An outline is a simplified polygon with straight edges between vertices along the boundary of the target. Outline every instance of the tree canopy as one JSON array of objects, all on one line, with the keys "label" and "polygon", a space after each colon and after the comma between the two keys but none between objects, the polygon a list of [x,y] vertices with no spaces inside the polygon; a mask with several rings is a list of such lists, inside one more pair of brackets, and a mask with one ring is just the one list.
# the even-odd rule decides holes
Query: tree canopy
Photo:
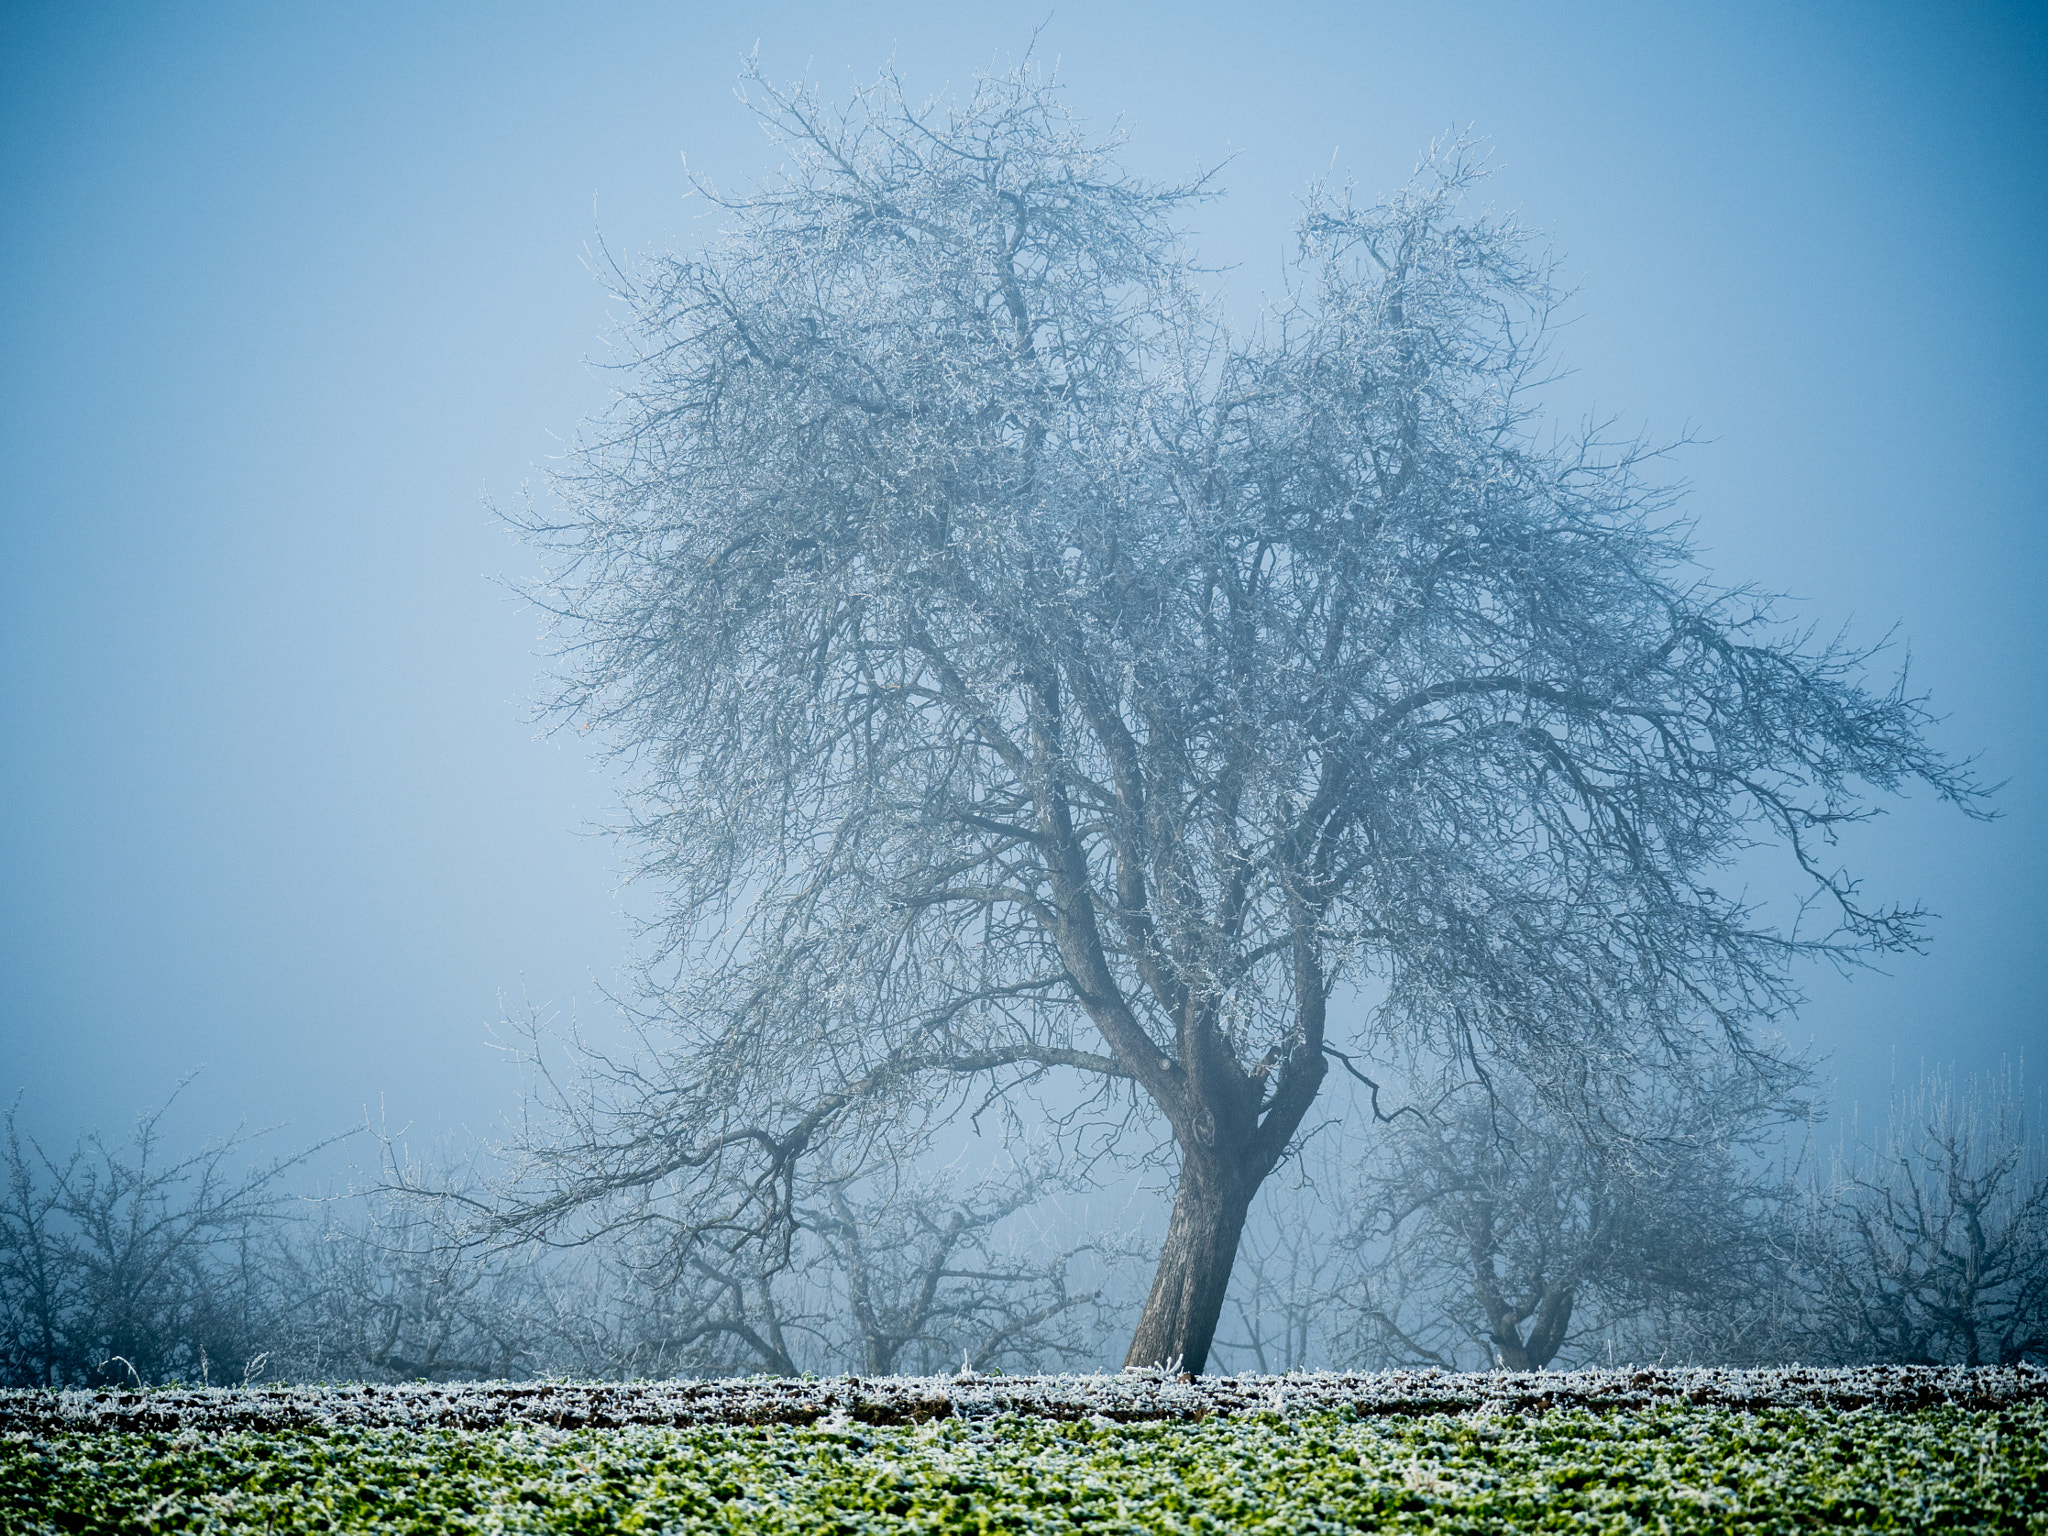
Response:
[{"label": "tree canopy", "polygon": [[[1754,1029],[1792,1001],[1799,957],[1855,958],[1917,942],[1917,911],[1866,903],[1828,850],[1837,830],[1914,782],[1973,809],[1978,789],[1925,741],[1930,715],[1902,683],[1868,683],[1867,655],[1787,630],[1765,598],[1707,581],[1639,447],[1546,430],[1536,411],[1556,287],[1517,224],[1472,205],[1477,157],[1451,145],[1382,204],[1312,188],[1284,296],[1240,333],[1205,288],[1177,218],[1207,187],[1146,183],[1065,114],[1056,89],[1021,69],[950,105],[915,106],[886,78],[841,107],[751,81],[785,163],[760,190],[720,200],[725,228],[705,249],[622,273],[624,386],[529,526],[556,554],[544,600],[561,619],[561,718],[592,728],[630,778],[642,874],[664,894],[643,1004],[653,1050],[595,1080],[554,1136],[537,1138],[505,1218],[514,1230],[652,1224],[674,1247],[778,1241],[813,1183],[916,1149],[963,1107],[1025,1104],[1054,1075],[1076,1075],[1145,1147],[1171,1137],[1180,1186],[1131,1360],[1204,1366],[1249,1200],[1294,1140],[1337,1052],[1393,1040],[1468,1078],[1512,1071],[1569,1111],[1711,1055],[1775,1071]],[[1731,886],[1730,862],[1763,842],[1783,850],[1810,903],[1798,927],[1772,923]]]}]

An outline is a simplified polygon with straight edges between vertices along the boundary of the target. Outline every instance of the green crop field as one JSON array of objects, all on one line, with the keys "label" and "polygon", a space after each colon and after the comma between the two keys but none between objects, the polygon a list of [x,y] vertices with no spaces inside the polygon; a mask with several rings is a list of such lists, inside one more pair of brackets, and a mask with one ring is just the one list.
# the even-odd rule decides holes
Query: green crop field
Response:
[{"label": "green crop field", "polygon": [[12,1532],[613,1531],[675,1532],[1560,1530],[1789,1531],[1822,1528],[2048,1531],[2048,1408],[2035,1383],[2026,1391],[1975,1394],[1973,1401],[1844,1404],[1812,1392],[1744,1405],[1696,1401],[1661,1387],[1634,1404],[1562,1401],[1546,1408],[1499,1391],[1463,1408],[1360,1404],[1296,1413],[1250,1408],[1139,1418],[950,1410],[940,1396],[896,1398],[920,1411],[816,1415],[811,1422],[547,1424],[530,1396],[462,1426],[383,1399],[318,1422],[267,1406],[206,1417],[187,1401],[166,1412],[133,1393],[122,1412],[160,1427],[71,1422],[22,1395],[0,1415],[0,1528]]}]

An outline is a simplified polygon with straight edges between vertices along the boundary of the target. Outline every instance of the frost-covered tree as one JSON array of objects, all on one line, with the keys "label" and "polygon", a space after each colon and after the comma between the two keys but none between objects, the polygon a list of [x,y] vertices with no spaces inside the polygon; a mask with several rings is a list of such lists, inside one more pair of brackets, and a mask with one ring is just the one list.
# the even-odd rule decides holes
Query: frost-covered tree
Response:
[{"label": "frost-covered tree", "polygon": [[1934,1073],[1894,1099],[1880,1143],[1851,1143],[1838,1151],[1828,1180],[1814,1192],[1814,1234],[1809,1255],[1817,1349],[1840,1360],[1974,1365],[2048,1361],[2048,1142],[2028,1126],[2022,1075],[2010,1066],[1988,1080],[1965,1083]]},{"label": "frost-covered tree", "polygon": [[58,1387],[136,1382],[238,1380],[259,1367],[275,1333],[280,1308],[267,1263],[290,1211],[280,1177],[306,1155],[257,1164],[250,1157],[253,1134],[237,1133],[182,1156],[166,1156],[160,1125],[166,1106],[140,1116],[125,1143],[89,1134],[65,1156],[53,1156],[19,1129],[14,1108],[4,1116],[6,1190],[0,1194],[0,1384]]},{"label": "frost-covered tree", "polygon": [[1104,1233],[1055,1244],[1041,1228],[1059,1171],[1027,1163],[994,1170],[965,1188],[949,1175],[884,1166],[831,1170],[812,1193],[786,1249],[677,1244],[667,1238],[662,1210],[641,1211],[598,1241],[539,1237],[517,1244],[477,1244],[463,1220],[481,1188],[477,1160],[416,1163],[393,1147],[383,1186],[360,1199],[333,1200],[321,1225],[304,1224],[270,1249],[267,1264],[278,1291],[272,1367],[299,1377],[456,1380],[561,1373],[619,1378],[850,1370],[875,1376],[901,1370],[1035,1368],[1101,1352],[1104,1297],[1070,1279],[1115,1271],[1129,1246]]},{"label": "frost-covered tree", "polygon": [[[630,778],[643,873],[667,901],[646,976],[650,1056],[589,1086],[501,1206],[506,1233],[653,1221],[679,1249],[785,1245],[824,1161],[911,1155],[963,1108],[1007,1103],[1020,1117],[1055,1078],[1077,1080],[1139,1148],[1170,1138],[1178,1191],[1129,1360],[1204,1367],[1252,1196],[1285,1157],[1327,1074],[1332,999],[1348,981],[1384,989],[1366,1029],[1441,1058],[1612,1095],[1714,1043],[1767,1069],[1750,1028],[1789,1000],[1791,963],[1914,943],[1915,912],[1864,904],[1826,845],[1879,792],[1918,782],[1969,806],[1973,786],[1923,741],[1928,715],[1902,687],[1865,685],[1865,656],[1785,632],[1762,599],[1705,585],[1634,449],[1544,433],[1533,413],[1553,286],[1520,229],[1465,202],[1476,172],[1463,147],[1430,157],[1409,187],[1377,207],[1313,191],[1285,299],[1240,336],[1201,291],[1176,219],[1202,185],[1157,186],[1126,173],[1028,70],[982,81],[958,104],[917,108],[887,78],[840,108],[751,81],[784,160],[773,181],[722,202],[724,230],[701,254],[661,256],[620,280],[626,350],[617,407],[587,435],[530,531],[555,552],[543,599],[561,619],[561,719],[594,732]],[[1732,856],[1774,840],[1827,916],[1788,932],[1723,885]]]},{"label": "frost-covered tree", "polygon": [[1686,1344],[1711,1344],[1718,1359],[1770,1314],[1778,1297],[1777,1279],[1795,1255],[1788,1177],[1767,1155],[1769,1142],[1793,1106],[1761,1098],[1749,1073],[1735,1073],[1676,1091],[1653,1083],[1627,1101],[1604,1104],[1597,1120],[1562,1119],[1529,1090],[1466,1091],[1428,1119],[1403,1117],[1363,1171],[1353,1199],[1361,1214],[1344,1243],[1372,1260],[1366,1282],[1331,1308],[1353,1336],[1354,1352],[1392,1364],[1497,1365],[1516,1370],[1543,1369],[1561,1356],[1586,1361],[1601,1341],[1661,1334],[1668,1349],[1682,1317]]},{"label": "frost-covered tree", "polygon": [[1511,1079],[1471,1083],[1425,1106],[1408,1105],[1373,1137],[1323,1135],[1290,1178],[1271,1182],[1248,1228],[1218,1345],[1259,1364],[1357,1369],[1412,1367],[1534,1369],[1641,1360],[1772,1363],[1791,1358],[1804,1320],[1794,1271],[1801,1248],[1797,1179],[1783,1164],[1785,1123],[1805,1114],[1793,1081],[1771,1087],[1741,1068],[1648,1083],[1624,1101],[1605,1100],[1577,1119],[1549,1107],[1556,1097]]},{"label": "frost-covered tree", "polygon": [[1086,1238],[1064,1250],[1053,1249],[1013,1220],[1045,1194],[1042,1184],[1027,1173],[956,1195],[943,1178],[925,1178],[912,1188],[888,1190],[861,1202],[842,1185],[829,1188],[823,1209],[802,1219],[821,1240],[829,1268],[842,1277],[853,1348],[837,1351],[864,1374],[886,1375],[907,1369],[926,1374],[947,1369],[1046,1368],[1090,1352],[1102,1294],[1071,1286],[1068,1275],[1077,1262],[1118,1258],[1113,1242]]}]

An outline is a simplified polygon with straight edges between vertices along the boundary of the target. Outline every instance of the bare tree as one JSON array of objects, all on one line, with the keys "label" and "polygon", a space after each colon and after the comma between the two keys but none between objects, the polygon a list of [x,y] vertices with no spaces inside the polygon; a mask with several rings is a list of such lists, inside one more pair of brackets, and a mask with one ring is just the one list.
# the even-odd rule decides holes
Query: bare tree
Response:
[{"label": "bare tree", "polygon": [[596,1374],[589,1360],[564,1348],[564,1337],[591,1332],[613,1298],[600,1264],[550,1264],[535,1251],[477,1253],[450,1239],[448,1206],[373,1194],[330,1201],[321,1219],[288,1233],[270,1257],[279,1290],[290,1302],[279,1308],[271,1361],[274,1375],[304,1380],[466,1380],[519,1378],[547,1367]]},{"label": "bare tree", "polygon": [[1653,1359],[1772,1364],[1790,1357],[1804,1321],[1793,1270],[1800,1249],[1797,1188],[1778,1131],[1802,1106],[1786,1097],[1759,1100],[1755,1080],[1732,1072],[1676,1092],[1667,1086],[1581,1121],[1544,1108],[1544,1095],[1511,1080],[1469,1084],[1427,1109],[1410,1106],[1370,1141],[1333,1122],[1284,1185],[1270,1184],[1248,1229],[1229,1297],[1236,1337],[1218,1336],[1217,1347],[1266,1368],[1543,1368],[1554,1364]]},{"label": "bare tree", "polygon": [[[1068,1283],[1078,1265],[1100,1276],[1127,1256],[1114,1238],[1100,1233],[1060,1243],[1033,1225],[1051,1182],[1029,1166],[991,1174],[961,1192],[943,1174],[911,1178],[887,1167],[828,1179],[813,1205],[801,1211],[787,1253],[775,1255],[747,1246],[732,1254],[701,1244],[681,1251],[632,1226],[576,1257],[580,1306],[559,1307],[541,1337],[565,1342],[573,1333],[582,1369],[620,1375],[629,1361],[637,1374],[730,1374],[763,1369],[780,1374],[843,1369],[877,1376],[903,1370],[1030,1368],[1095,1352],[1103,1295]],[[488,1260],[452,1237],[436,1250],[474,1263]],[[610,1306],[592,1303],[609,1292],[620,1298]]]},{"label": "bare tree", "polygon": [[6,1116],[6,1193],[0,1208],[0,1379],[15,1385],[69,1386],[122,1381],[207,1380],[217,1369],[237,1381],[262,1351],[275,1323],[275,1298],[265,1264],[289,1203],[279,1177],[305,1156],[250,1164],[251,1133],[217,1140],[182,1158],[164,1157],[159,1126],[167,1105],[140,1117],[126,1145],[87,1135],[67,1157],[52,1157],[18,1128],[14,1109]]},{"label": "bare tree", "polygon": [[908,1189],[888,1189],[863,1202],[843,1184],[830,1187],[824,1211],[803,1217],[803,1225],[819,1235],[844,1285],[861,1371],[875,1375],[893,1374],[907,1364],[924,1374],[955,1366],[981,1371],[1007,1364],[1023,1370],[1069,1360],[1089,1350],[1102,1292],[1070,1290],[1068,1274],[1077,1261],[1119,1258],[1114,1242],[1099,1234],[1057,1247],[1015,1230],[1014,1219],[1047,1194],[1042,1178],[1026,1167],[955,1197],[944,1178],[924,1178]]},{"label": "bare tree", "polygon": [[[666,894],[641,1006],[654,1052],[589,1088],[503,1196],[502,1233],[655,1221],[681,1247],[788,1246],[820,1156],[880,1145],[905,1158],[963,1108],[1081,1092],[1179,1165],[1172,1217],[1128,1359],[1205,1365],[1250,1201],[1289,1148],[1326,1074],[1332,996],[1348,978],[1385,986],[1369,1030],[1484,1071],[1559,1078],[1558,1058],[1598,1061],[1583,1090],[1616,1094],[1716,1043],[1768,1073],[1751,1026],[1788,1002],[1799,956],[1855,957],[1916,942],[1917,912],[1865,904],[1826,846],[1877,792],[1916,782],[1974,809],[1973,783],[1923,741],[1928,714],[1901,686],[1866,687],[1867,656],[1783,631],[1765,600],[1704,585],[1634,447],[1539,439],[1533,404],[1554,288],[1519,228],[1463,204],[1477,171],[1463,145],[1429,158],[1409,188],[1377,208],[1313,191],[1286,300],[1242,337],[1199,294],[1174,216],[1202,187],[1139,182],[1063,114],[1053,89],[1022,69],[949,106],[914,107],[887,78],[841,109],[749,79],[785,166],[760,192],[718,200],[726,230],[707,252],[622,273],[624,391],[557,483],[561,512],[527,519],[557,564],[541,598],[561,619],[562,719],[596,734],[631,777],[644,875]],[[1786,932],[1716,884],[1729,857],[1776,838],[1826,918]]]},{"label": "bare tree", "polygon": [[845,1369],[880,1372],[905,1359],[922,1368],[1040,1364],[1095,1349],[1102,1298],[1067,1284],[1077,1263],[1099,1270],[1123,1256],[1100,1236],[1059,1246],[1030,1225],[1053,1181],[1027,1166],[956,1195],[943,1180],[840,1179],[783,1262],[756,1247],[725,1255],[703,1245],[681,1252],[634,1228],[595,1244],[480,1247],[464,1240],[461,1193],[477,1179],[477,1161],[444,1155],[431,1167],[402,1163],[385,1189],[299,1199],[280,1180],[299,1157],[249,1167],[247,1136],[213,1142],[184,1158],[164,1156],[159,1111],[143,1117],[127,1147],[89,1136],[65,1159],[50,1158],[7,1117],[7,1190],[0,1202],[0,1384],[54,1386],[134,1381],[506,1379],[553,1373],[614,1378]]},{"label": "bare tree", "polygon": [[1730,1348],[1769,1299],[1796,1249],[1789,1220],[1791,1185],[1767,1145],[1797,1105],[1760,1095],[1748,1074],[1727,1074],[1700,1087],[1649,1088],[1630,1102],[1604,1104],[1596,1120],[1560,1116],[1524,1085],[1463,1092],[1431,1118],[1413,1117],[1393,1127],[1351,1199],[1364,1216],[1343,1239],[1344,1246],[1372,1254],[1371,1282],[1333,1308],[1349,1320],[1354,1352],[1392,1364],[1479,1362],[1515,1370],[1541,1369],[1567,1353],[1583,1359],[1597,1341],[1627,1338],[1633,1355],[1647,1332]]},{"label": "bare tree", "polygon": [[2028,1129],[2022,1074],[2009,1066],[1991,1079],[1960,1085],[1937,1072],[1894,1099],[1880,1145],[1851,1144],[1837,1153],[1829,1180],[1815,1191],[1811,1264],[1819,1348],[1841,1361],[1976,1364],[2048,1363],[2048,1144]]}]

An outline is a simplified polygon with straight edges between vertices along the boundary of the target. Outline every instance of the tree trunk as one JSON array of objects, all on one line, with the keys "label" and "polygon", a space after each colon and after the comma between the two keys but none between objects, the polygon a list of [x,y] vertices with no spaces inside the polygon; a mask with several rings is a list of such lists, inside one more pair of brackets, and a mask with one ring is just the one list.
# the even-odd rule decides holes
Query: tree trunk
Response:
[{"label": "tree trunk", "polygon": [[1214,1154],[1184,1156],[1175,1202],[1155,1278],[1127,1356],[1126,1367],[1177,1363],[1183,1371],[1202,1374],[1215,1335],[1251,1199],[1256,1192],[1259,1179],[1242,1175]]},{"label": "tree trunk", "polygon": [[1489,1298],[1490,1288],[1482,1283],[1479,1297],[1488,1314],[1490,1338],[1499,1366],[1510,1371],[1533,1371],[1545,1369],[1561,1348],[1575,1303],[1575,1292],[1560,1285],[1545,1288],[1525,1339],[1519,1330],[1524,1317]]}]

